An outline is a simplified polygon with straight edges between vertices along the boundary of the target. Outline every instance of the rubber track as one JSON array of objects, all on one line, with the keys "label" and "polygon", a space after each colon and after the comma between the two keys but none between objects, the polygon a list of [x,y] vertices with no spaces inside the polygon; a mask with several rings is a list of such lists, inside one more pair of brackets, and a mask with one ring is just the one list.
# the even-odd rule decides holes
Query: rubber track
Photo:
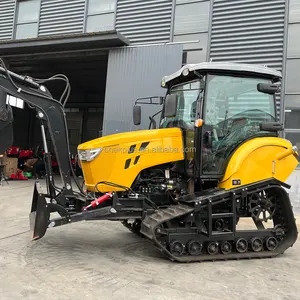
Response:
[{"label": "rubber track", "polygon": [[[207,261],[230,260],[262,258],[271,258],[283,253],[289,246],[283,248],[278,246],[278,248],[273,251],[250,252],[240,253],[232,253],[225,255],[221,253],[214,255],[205,254],[198,256],[193,256],[189,255],[183,256],[174,256],[157,240],[155,232],[158,227],[162,224],[168,221],[193,212],[194,208],[190,206],[183,204],[179,204],[177,205],[173,205],[168,208],[161,210],[153,214],[146,217],[142,223],[141,229],[141,233],[147,237],[150,241],[172,261],[175,261],[184,263],[195,262]],[[237,235],[236,238],[240,238]]]}]

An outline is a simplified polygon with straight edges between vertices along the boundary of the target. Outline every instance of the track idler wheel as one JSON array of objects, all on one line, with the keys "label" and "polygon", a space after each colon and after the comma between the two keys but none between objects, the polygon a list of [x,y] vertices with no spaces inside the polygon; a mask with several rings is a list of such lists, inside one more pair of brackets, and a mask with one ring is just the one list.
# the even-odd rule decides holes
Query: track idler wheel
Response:
[{"label": "track idler wheel", "polygon": [[207,251],[210,255],[214,255],[217,254],[218,250],[218,243],[216,242],[210,242],[207,247]]},{"label": "track idler wheel", "polygon": [[193,256],[197,256],[201,254],[202,250],[202,244],[196,241],[192,240],[188,242],[187,247],[188,253]]},{"label": "track idler wheel", "polygon": [[241,238],[237,240],[236,244],[236,248],[237,252],[242,253],[243,253],[247,252],[248,248],[248,243],[245,239]]},{"label": "track idler wheel", "polygon": [[177,240],[174,240],[170,242],[170,250],[171,254],[173,254],[175,256],[181,256],[184,252],[185,247],[184,246],[181,242]]},{"label": "track idler wheel", "polygon": [[270,251],[274,251],[277,247],[278,242],[277,241],[275,237],[268,237],[266,240],[265,245],[266,243],[266,248]]},{"label": "track idler wheel", "polygon": [[263,243],[262,239],[258,238],[259,237],[255,237],[251,239],[251,249],[255,252],[259,252],[263,250]]},{"label": "track idler wheel", "polygon": [[230,243],[226,241],[227,242],[222,242],[220,246],[220,250],[222,254],[227,255],[225,254],[230,254],[232,250],[232,245]]}]

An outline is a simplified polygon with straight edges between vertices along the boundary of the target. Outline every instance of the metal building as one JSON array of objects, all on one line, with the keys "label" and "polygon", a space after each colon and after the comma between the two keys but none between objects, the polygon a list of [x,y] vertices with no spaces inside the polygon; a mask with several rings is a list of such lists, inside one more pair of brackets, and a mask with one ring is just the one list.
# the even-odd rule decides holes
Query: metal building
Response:
[{"label": "metal building", "polygon": [[[300,4],[299,0],[155,0],[1,0],[0,5],[0,54],[13,71],[35,77],[47,77],[57,73],[64,73],[69,77],[72,85],[72,93],[66,110],[69,128],[71,146],[74,151],[77,144],[100,135],[135,129],[132,125],[131,108],[136,98],[146,96],[162,96],[164,92],[160,87],[161,76],[174,72],[184,64],[208,61],[229,61],[264,64],[282,71],[284,76],[281,95],[278,95],[278,115],[286,125],[285,136],[300,147],[300,86],[297,81],[300,76]],[[38,132],[34,134],[35,120],[33,113],[28,110],[27,117],[19,112],[22,104],[15,102],[17,122],[15,132],[22,132],[15,141],[22,147],[39,143]],[[56,87],[57,95],[61,92],[61,87]],[[24,134],[24,128],[28,128],[28,135]]]}]

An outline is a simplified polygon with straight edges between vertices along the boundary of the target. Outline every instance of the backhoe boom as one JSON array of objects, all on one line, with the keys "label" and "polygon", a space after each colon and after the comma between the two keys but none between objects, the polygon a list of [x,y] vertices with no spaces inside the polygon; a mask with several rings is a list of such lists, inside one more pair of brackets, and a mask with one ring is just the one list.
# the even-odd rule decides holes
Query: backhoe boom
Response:
[{"label": "backhoe boom", "polygon": [[[66,206],[66,198],[74,198],[74,194],[70,175],[72,170],[70,160],[70,156],[67,127],[64,112],[63,104],[53,98],[49,91],[43,86],[37,83],[28,77],[23,77],[14,73],[9,71],[5,68],[0,67],[0,88],[8,94],[21,99],[32,108],[37,111],[37,117],[40,119],[41,123],[42,136],[44,144],[44,150],[49,157],[48,162],[48,169],[51,170],[51,166],[49,166],[50,155],[47,146],[45,132],[45,125],[48,127],[50,136],[52,141],[63,185],[63,192],[57,195],[53,195],[53,178],[48,176],[50,196],[56,199],[57,203]],[[5,94],[5,98],[2,101],[7,99]],[[50,175],[48,170],[47,175]]]}]

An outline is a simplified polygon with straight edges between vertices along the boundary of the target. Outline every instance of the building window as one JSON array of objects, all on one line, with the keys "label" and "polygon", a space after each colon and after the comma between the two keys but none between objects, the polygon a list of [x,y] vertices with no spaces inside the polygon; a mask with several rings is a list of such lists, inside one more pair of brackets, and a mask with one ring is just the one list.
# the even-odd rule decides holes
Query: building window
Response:
[{"label": "building window", "polygon": [[182,35],[174,36],[173,41],[176,42],[184,42],[183,47],[185,58],[184,56],[183,64],[192,64],[196,63],[205,62],[207,61],[207,44],[208,34],[206,33],[202,33],[198,34],[186,34]]},{"label": "building window", "polygon": [[181,4],[176,6],[175,14],[174,35],[195,33],[202,32],[208,32],[209,22],[210,4],[209,0],[204,2],[197,2],[193,3]]},{"label": "building window", "polygon": [[293,58],[297,57],[300,58],[300,42],[298,37],[300,33],[300,23],[296,23],[298,24],[290,24],[288,28],[288,37],[287,56],[289,58]]},{"label": "building window", "polygon": [[40,0],[26,0],[22,1],[18,1],[17,4],[16,26],[15,31],[15,38],[18,39],[34,38],[38,36],[38,23],[40,11]]},{"label": "building window", "polygon": [[[299,150],[300,148],[300,132],[286,132],[285,135],[285,139],[289,140],[292,144],[294,147],[294,145],[298,147]],[[298,162],[300,162],[300,158],[298,155],[297,160],[298,158]],[[298,166],[299,168],[299,165]]]},{"label": "building window", "polygon": [[296,108],[290,109],[286,108],[285,111],[285,129],[299,129],[300,127],[300,110],[299,108],[295,109]]},{"label": "building window", "polygon": [[300,5],[299,0],[290,0],[289,3],[290,3],[289,14],[289,21],[290,23],[295,22],[300,22]]},{"label": "building window", "polygon": [[[285,138],[290,141],[294,145],[296,145],[300,150],[300,95],[286,95],[285,122]],[[298,160],[300,164],[300,160],[298,156]],[[298,167],[298,169],[300,165],[299,163]]]},{"label": "building window", "polygon": [[199,50],[191,50],[189,51],[184,51],[183,54],[182,61],[182,65],[191,64],[196,64],[200,62],[206,61],[206,59],[203,55],[203,51]]},{"label": "building window", "polygon": [[207,61],[208,31],[209,25],[210,3],[209,1],[183,0],[176,0],[173,42],[183,42],[184,44],[183,49],[186,53],[182,64],[191,64],[203,62]]},{"label": "building window", "polygon": [[286,94],[299,94],[300,96],[300,87],[299,83],[300,73],[300,58],[298,59],[289,59],[287,60],[286,69],[286,88],[285,90]]},{"label": "building window", "polygon": [[65,113],[76,113],[80,112],[80,109],[78,108],[64,108]]},{"label": "building window", "polygon": [[21,99],[8,95],[7,97],[6,104],[10,104],[8,105],[15,107],[22,109],[24,109],[24,101]]},{"label": "building window", "polygon": [[87,14],[86,27],[86,32],[94,32],[112,30],[114,29],[115,17],[115,12],[116,0],[88,0]]},{"label": "building window", "polygon": [[187,63],[187,53],[188,52],[184,51],[182,57],[182,65],[186,65]]}]

